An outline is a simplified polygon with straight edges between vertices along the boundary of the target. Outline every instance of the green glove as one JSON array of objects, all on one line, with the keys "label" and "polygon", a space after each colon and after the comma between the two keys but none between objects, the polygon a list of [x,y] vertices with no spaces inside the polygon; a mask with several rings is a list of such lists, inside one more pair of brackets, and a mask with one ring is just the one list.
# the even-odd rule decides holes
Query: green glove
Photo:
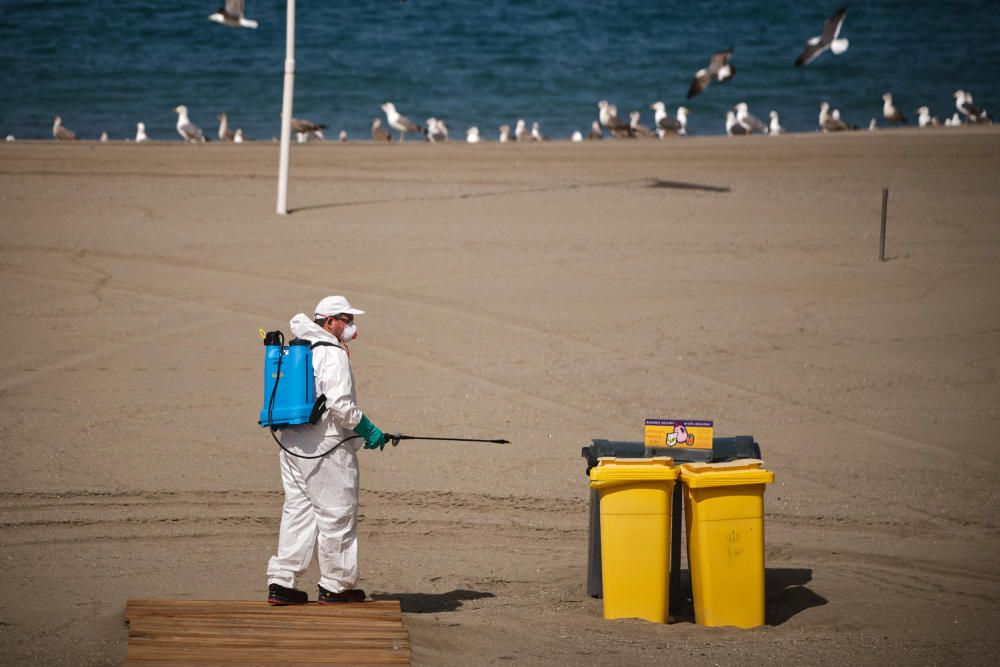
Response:
[{"label": "green glove", "polygon": [[355,433],[363,437],[365,441],[364,449],[376,449],[383,450],[386,444],[386,440],[382,431],[377,427],[363,414],[361,419],[354,429]]}]

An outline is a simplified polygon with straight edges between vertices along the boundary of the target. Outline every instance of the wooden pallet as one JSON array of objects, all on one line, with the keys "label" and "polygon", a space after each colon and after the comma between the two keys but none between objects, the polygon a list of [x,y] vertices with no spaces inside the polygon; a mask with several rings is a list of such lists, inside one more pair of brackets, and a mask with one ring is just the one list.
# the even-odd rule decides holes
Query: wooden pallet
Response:
[{"label": "wooden pallet", "polygon": [[129,639],[125,665],[165,667],[169,665],[365,665],[410,664],[410,645],[408,631],[403,627],[399,601],[384,601],[331,605],[310,604],[289,606],[271,606],[262,601],[221,601],[132,599],[127,602],[125,620],[129,627]]}]

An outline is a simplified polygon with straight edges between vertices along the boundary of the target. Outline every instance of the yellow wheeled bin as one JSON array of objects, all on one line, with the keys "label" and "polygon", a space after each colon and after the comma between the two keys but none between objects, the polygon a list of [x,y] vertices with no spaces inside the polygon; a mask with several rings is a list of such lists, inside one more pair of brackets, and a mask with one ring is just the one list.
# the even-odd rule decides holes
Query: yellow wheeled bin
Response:
[{"label": "yellow wheeled bin", "polygon": [[696,623],[707,626],[733,626],[747,628],[763,625],[765,621],[763,496],[766,484],[774,482],[774,473],[761,468],[761,461],[752,458],[725,463],[691,463],[680,466],[680,477],[684,487],[688,553]]},{"label": "yellow wheeled bin", "polygon": [[625,618],[639,618],[658,623],[666,623],[668,618],[671,497],[678,471],[670,457],[641,458],[599,458],[598,465],[590,471],[591,487],[599,491],[604,617],[608,619]]}]

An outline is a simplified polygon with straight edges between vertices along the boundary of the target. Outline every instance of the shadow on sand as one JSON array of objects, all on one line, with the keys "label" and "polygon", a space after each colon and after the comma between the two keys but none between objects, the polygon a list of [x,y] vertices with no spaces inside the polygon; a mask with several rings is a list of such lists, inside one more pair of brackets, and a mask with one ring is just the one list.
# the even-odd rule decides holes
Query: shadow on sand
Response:
[{"label": "shadow on sand", "polygon": [[671,189],[694,190],[718,193],[727,193],[731,191],[731,188],[727,187],[708,185],[693,183],[655,179],[651,179],[646,187],[653,188]]},{"label": "shadow on sand", "polygon": [[[765,624],[772,626],[780,626],[791,618],[808,609],[824,605],[829,602],[805,586],[812,578],[812,570],[803,568],[765,568]],[[681,589],[683,599],[678,602],[679,607],[671,612],[675,622],[695,622],[694,610],[691,595],[691,587],[689,570],[681,570]]]},{"label": "shadow on sand", "polygon": [[457,589],[446,593],[436,594],[424,593],[375,594],[369,597],[374,600],[399,600],[402,613],[434,613],[455,611],[461,607],[464,601],[495,597],[493,593],[461,589]]}]

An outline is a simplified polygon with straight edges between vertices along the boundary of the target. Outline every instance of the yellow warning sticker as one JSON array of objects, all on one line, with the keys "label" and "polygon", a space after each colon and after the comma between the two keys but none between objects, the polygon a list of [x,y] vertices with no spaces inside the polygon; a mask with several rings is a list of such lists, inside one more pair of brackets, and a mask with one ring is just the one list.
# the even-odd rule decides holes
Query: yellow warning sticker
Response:
[{"label": "yellow warning sticker", "polygon": [[646,447],[668,447],[708,449],[712,449],[713,427],[713,422],[704,420],[660,419],[646,419],[644,438]]}]

